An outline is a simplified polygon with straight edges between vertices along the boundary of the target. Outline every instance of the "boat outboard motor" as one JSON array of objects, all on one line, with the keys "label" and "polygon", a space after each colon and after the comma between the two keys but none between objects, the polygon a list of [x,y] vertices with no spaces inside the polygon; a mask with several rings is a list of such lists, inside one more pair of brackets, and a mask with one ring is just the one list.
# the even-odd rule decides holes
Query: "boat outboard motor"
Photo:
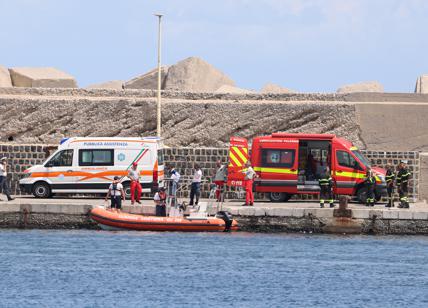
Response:
[{"label": "boat outboard motor", "polygon": [[225,224],[225,228],[224,232],[229,232],[231,229],[232,224],[233,220],[233,218],[231,214],[229,212],[225,211],[219,211],[216,215],[216,217],[224,220]]}]

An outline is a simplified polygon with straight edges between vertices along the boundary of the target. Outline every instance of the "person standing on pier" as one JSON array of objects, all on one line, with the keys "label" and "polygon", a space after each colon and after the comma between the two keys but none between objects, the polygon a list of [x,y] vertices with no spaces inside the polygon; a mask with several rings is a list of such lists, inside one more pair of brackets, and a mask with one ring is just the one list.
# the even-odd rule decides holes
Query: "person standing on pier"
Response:
[{"label": "person standing on pier", "polygon": [[363,183],[365,187],[367,190],[366,202],[366,206],[372,206],[372,208],[375,204],[375,194],[376,178],[375,178],[371,169],[368,169],[366,173],[366,178],[365,178]]},{"label": "person standing on pier", "polygon": [[225,183],[227,180],[227,166],[222,164],[221,160],[217,160],[216,165],[216,170],[215,172],[213,181],[216,185],[216,200],[219,202],[223,201],[223,195],[222,195]]},{"label": "person standing on pier", "polygon": [[7,196],[7,200],[10,201],[14,200],[15,199],[11,197],[10,192],[10,188],[7,179],[7,170],[8,166],[7,163],[7,159],[6,157],[2,157],[0,163],[0,189],[3,191],[1,192]]},{"label": "person standing on pier", "polygon": [[322,174],[318,181],[319,182],[320,190],[320,207],[324,209],[324,204],[326,200],[329,204],[330,208],[334,208],[334,201],[332,189],[333,189],[333,180],[331,176],[330,169],[326,166],[324,174]]},{"label": "person standing on pier", "polygon": [[[138,165],[135,161],[133,164],[132,162],[132,166],[128,173],[128,177],[130,178],[131,182],[130,186],[131,198],[131,205],[133,205],[135,200],[140,205],[140,201],[142,192],[142,188],[140,182],[140,177],[139,173],[137,169]],[[137,191],[137,197],[134,196]]]},{"label": "person standing on pier", "polygon": [[[201,169],[199,165],[195,163],[194,168],[194,173],[191,185],[190,198],[189,206],[190,205],[194,205],[192,204],[198,205],[199,199],[201,192],[201,188],[202,176],[203,174]],[[195,198],[195,203],[194,201]]]},{"label": "person standing on pier", "polygon": [[408,183],[411,173],[408,169],[407,166],[407,160],[401,160],[397,170],[399,170],[396,178],[396,182],[399,194],[400,202],[399,208],[409,208],[408,195]]},{"label": "person standing on pier", "polygon": [[154,201],[156,205],[156,216],[165,217],[166,217],[166,203],[167,195],[164,187],[161,187],[154,197]]},{"label": "person standing on pier", "polygon": [[387,168],[386,176],[385,177],[387,188],[387,198],[388,202],[386,206],[387,207],[394,207],[394,187],[395,173],[392,165],[391,164],[387,164],[386,168]]},{"label": "person standing on pier", "polygon": [[119,177],[115,175],[113,182],[109,187],[109,189],[105,199],[107,201],[110,196],[111,200],[111,209],[114,210],[120,211],[121,210],[122,200],[122,198],[124,202],[125,198],[125,193],[123,187],[123,186],[119,181]]},{"label": "person standing on pier", "polygon": [[241,172],[245,173],[244,181],[244,185],[246,193],[246,199],[245,204],[242,205],[244,206],[253,206],[254,204],[253,184],[256,177],[258,177],[256,173],[252,167],[251,166],[251,162],[248,160],[245,165],[246,168]]}]

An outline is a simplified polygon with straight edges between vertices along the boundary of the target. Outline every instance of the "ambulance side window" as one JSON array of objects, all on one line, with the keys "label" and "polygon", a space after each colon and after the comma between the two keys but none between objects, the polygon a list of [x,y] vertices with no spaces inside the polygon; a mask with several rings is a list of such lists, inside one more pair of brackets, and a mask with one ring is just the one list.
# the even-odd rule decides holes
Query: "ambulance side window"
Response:
[{"label": "ambulance side window", "polygon": [[338,164],[343,167],[345,167],[355,169],[362,170],[362,169],[359,164],[354,158],[351,154],[345,151],[340,151],[340,150],[336,152]]},{"label": "ambulance side window", "polygon": [[80,149],[79,152],[79,166],[113,166],[114,164],[114,150],[112,149]]},{"label": "ambulance side window", "polygon": [[52,157],[45,165],[45,167],[68,167],[72,166],[73,158],[73,150],[69,149],[71,150],[64,150],[59,152]]},{"label": "ambulance side window", "polygon": [[294,165],[295,155],[295,150],[289,149],[262,149],[262,166],[267,167],[277,167],[290,168]]}]

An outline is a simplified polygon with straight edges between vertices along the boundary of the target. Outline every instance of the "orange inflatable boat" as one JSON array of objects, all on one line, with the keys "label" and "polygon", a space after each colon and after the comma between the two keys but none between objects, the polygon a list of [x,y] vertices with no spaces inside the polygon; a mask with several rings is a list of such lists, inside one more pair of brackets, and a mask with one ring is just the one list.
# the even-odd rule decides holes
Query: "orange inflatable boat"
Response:
[{"label": "orange inflatable boat", "polygon": [[119,213],[100,207],[91,210],[90,216],[92,220],[98,223],[101,228],[107,230],[130,230],[153,231],[174,231],[197,232],[213,232],[236,231],[238,227],[237,221],[232,219],[231,215],[226,212],[220,212],[214,217],[199,218],[177,217],[168,217],[146,216],[121,212]]}]

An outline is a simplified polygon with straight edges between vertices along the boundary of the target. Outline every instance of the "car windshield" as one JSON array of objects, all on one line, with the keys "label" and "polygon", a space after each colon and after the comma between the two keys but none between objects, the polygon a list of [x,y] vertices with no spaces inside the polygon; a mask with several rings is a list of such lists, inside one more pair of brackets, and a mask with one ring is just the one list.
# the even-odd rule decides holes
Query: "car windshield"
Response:
[{"label": "car windshield", "polygon": [[359,150],[352,150],[352,152],[365,167],[370,168],[371,166],[370,162],[363,156]]}]

